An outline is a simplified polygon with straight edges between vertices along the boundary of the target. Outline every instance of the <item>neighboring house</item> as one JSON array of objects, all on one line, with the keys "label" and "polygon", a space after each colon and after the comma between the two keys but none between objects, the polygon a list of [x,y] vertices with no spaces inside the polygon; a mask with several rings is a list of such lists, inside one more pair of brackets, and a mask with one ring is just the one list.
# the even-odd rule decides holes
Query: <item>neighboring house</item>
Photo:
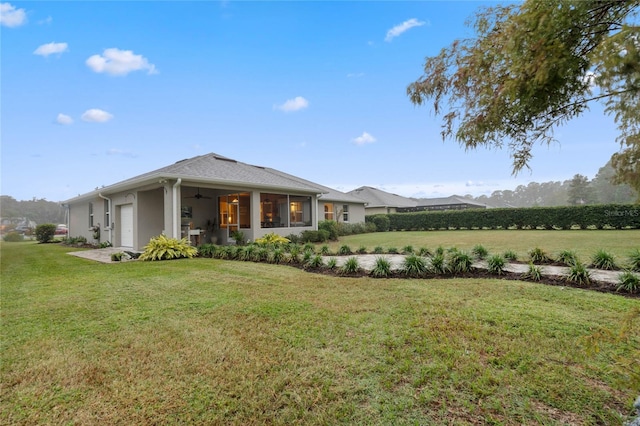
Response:
[{"label": "neighboring house", "polygon": [[425,199],[426,198],[418,199],[417,198],[415,207],[406,207],[396,210],[400,212],[433,211],[444,210],[482,209],[491,208],[486,204],[478,202],[470,199],[454,195],[449,197]]},{"label": "neighboring house", "polygon": [[399,195],[390,193],[372,187],[364,186],[346,193],[363,199],[366,203],[365,207],[366,215],[396,213],[439,210],[460,210],[474,208],[488,208],[488,205],[469,199],[454,195],[454,196],[439,198],[425,198],[417,199],[404,197]]},{"label": "neighboring house", "polygon": [[401,208],[408,208],[417,206],[417,202],[415,200],[398,195],[386,192],[379,189],[367,186],[363,186],[346,193],[359,198],[366,202],[365,209],[367,215],[396,213]]},{"label": "neighboring house", "polygon": [[281,235],[298,234],[305,230],[317,230],[318,220],[331,219],[355,223],[364,222],[365,210],[362,200],[271,168],[251,165],[212,153],[180,161],[170,165],[68,200],[62,204],[68,209],[69,237],[84,236],[90,241],[110,242],[115,246],[141,250],[152,237],[162,234],[176,238],[188,237],[195,244],[210,242],[225,244],[232,241],[233,231],[241,231],[246,239],[252,241],[270,232]]}]

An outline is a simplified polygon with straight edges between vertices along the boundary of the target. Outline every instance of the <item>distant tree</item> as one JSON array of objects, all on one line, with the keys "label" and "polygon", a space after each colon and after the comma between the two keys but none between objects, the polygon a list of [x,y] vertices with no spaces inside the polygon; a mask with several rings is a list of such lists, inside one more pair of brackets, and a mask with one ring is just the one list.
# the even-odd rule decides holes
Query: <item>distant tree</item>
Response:
[{"label": "distant tree", "polygon": [[603,102],[606,112],[613,115],[618,126],[620,149],[612,158],[616,182],[626,182],[640,194],[640,28],[636,23],[640,0],[527,0],[520,4],[483,8],[476,14],[473,26],[477,34],[476,38],[457,40],[437,55],[426,59],[423,76],[408,86],[407,92],[413,104],[420,105],[431,100],[435,115],[443,114],[442,139],[453,138],[467,149],[483,146],[501,147],[506,143],[511,154],[514,174],[529,164],[535,143],[552,143],[554,128],[582,114],[592,102]]},{"label": "distant tree", "polygon": [[594,201],[594,195],[593,190],[590,185],[589,179],[585,176],[578,174],[576,174],[570,182],[568,193],[568,198],[567,200],[568,204],[573,205],[592,204]]},{"label": "distant tree", "polygon": [[18,201],[12,197],[4,195],[0,197],[0,215],[4,218],[26,218],[39,224],[48,223],[63,223],[65,219],[65,213],[64,209],[59,203],[35,198],[25,201]]},{"label": "distant tree", "polygon": [[598,203],[604,204],[617,203],[632,203],[636,200],[637,196],[629,185],[625,184],[614,184],[613,180],[615,173],[610,160],[605,166],[601,167],[591,183],[593,189]]}]

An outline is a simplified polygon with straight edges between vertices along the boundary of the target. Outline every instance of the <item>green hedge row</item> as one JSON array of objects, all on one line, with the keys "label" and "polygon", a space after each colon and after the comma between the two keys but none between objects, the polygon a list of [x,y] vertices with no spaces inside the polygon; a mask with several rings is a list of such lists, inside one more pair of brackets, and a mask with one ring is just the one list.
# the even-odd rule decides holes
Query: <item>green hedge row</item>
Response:
[{"label": "green hedge row", "polygon": [[640,228],[640,205],[626,205],[605,205],[521,208],[478,209],[449,211],[402,213],[374,215],[366,216],[366,222],[378,224],[387,222],[384,217],[388,218],[388,230],[394,231],[403,230],[475,229],[568,229],[577,228],[584,229],[593,228],[636,229]]}]

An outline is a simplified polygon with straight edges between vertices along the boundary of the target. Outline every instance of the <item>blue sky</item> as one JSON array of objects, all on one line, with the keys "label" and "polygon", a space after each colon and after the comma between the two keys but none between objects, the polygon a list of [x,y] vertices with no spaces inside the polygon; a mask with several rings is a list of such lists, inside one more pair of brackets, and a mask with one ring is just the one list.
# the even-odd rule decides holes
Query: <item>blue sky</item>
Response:
[{"label": "blue sky", "polygon": [[480,6],[494,4],[482,1],[342,2],[168,2],[13,1],[2,3],[0,54],[1,193],[22,200],[38,197],[57,202],[194,156],[214,152],[247,163],[271,167],[344,191],[367,185],[406,196],[432,197],[471,194],[476,196],[534,181],[566,180],[579,173],[592,178],[618,148],[614,121],[595,105],[588,114],[557,130],[558,145],[535,147],[532,169],[512,177],[508,151],[485,150],[467,151],[452,141],[441,141],[440,123],[427,106],[414,107],[406,95],[406,86],[421,76],[424,59],[457,39],[474,35],[464,23]]}]

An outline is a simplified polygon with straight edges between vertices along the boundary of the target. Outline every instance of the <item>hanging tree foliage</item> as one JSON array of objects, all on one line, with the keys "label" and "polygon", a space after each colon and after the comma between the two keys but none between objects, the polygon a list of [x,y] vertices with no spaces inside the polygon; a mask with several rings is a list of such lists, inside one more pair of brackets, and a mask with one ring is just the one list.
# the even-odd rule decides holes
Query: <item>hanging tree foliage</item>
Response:
[{"label": "hanging tree foliage", "polygon": [[528,0],[519,5],[499,6],[481,9],[476,15],[473,25],[478,37],[455,41],[437,55],[426,59],[423,76],[408,86],[407,92],[412,102],[418,106],[431,100],[435,114],[443,117],[442,139],[454,138],[467,149],[482,146],[502,147],[506,144],[512,156],[514,174],[527,167],[535,144],[553,142],[553,128],[583,113],[591,102],[603,102],[607,113],[613,115],[618,126],[620,149],[612,158],[618,183],[627,182],[640,194],[640,27],[636,24],[640,0],[560,0]]}]

